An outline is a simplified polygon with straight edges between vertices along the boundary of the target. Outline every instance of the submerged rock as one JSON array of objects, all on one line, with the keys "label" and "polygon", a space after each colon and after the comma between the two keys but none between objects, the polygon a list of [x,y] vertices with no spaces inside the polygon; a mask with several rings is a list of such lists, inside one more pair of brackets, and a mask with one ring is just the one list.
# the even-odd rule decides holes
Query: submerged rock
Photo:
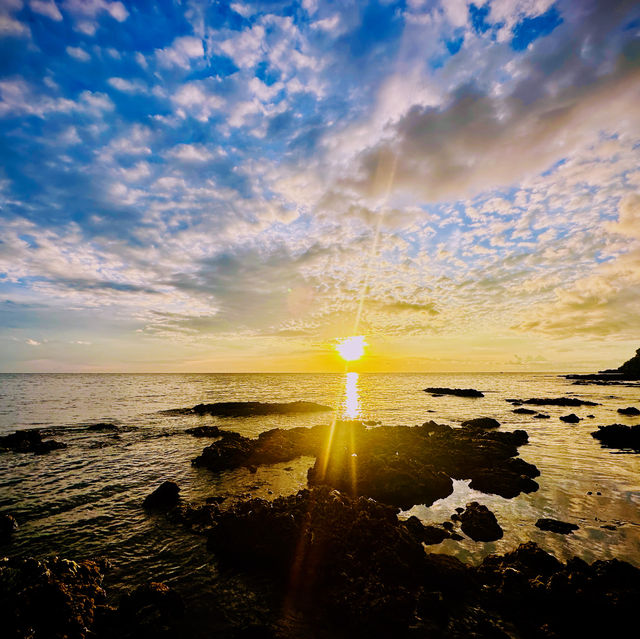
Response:
[{"label": "submerged rock", "polygon": [[640,425],[628,426],[620,424],[613,424],[606,426],[599,426],[597,431],[591,433],[592,437],[599,440],[603,446],[614,448],[629,448],[640,452]]},{"label": "submerged rock", "polygon": [[88,425],[86,429],[89,431],[106,431],[117,432],[121,429],[115,424],[111,423],[102,422]]},{"label": "submerged rock", "polygon": [[535,526],[544,531],[548,531],[561,534],[570,534],[575,530],[579,529],[578,525],[549,518],[540,518],[536,521]]},{"label": "submerged rock", "polygon": [[12,450],[18,452],[31,452],[37,454],[45,454],[54,450],[67,448],[67,444],[53,440],[42,440],[42,436],[40,431],[36,429],[17,431],[12,434],[0,437],[0,451],[5,450]]},{"label": "submerged rock", "polygon": [[467,505],[465,510],[459,515],[461,523],[461,530],[468,536],[475,541],[482,541],[487,542],[494,541],[503,537],[503,531],[497,521],[496,517],[487,507],[476,502],[472,502]]},{"label": "submerged rock", "polygon": [[539,413],[533,416],[536,419],[550,419],[550,415],[541,413]]},{"label": "submerged rock", "polygon": [[599,405],[595,402],[574,398],[563,397],[559,398],[532,398],[524,400],[508,399],[505,401],[519,405],[523,404],[538,405],[550,405],[566,407],[594,406]]},{"label": "submerged rock", "polygon": [[185,432],[192,435],[196,437],[219,437],[224,435],[224,431],[221,431],[217,426],[205,425],[186,429]]},{"label": "submerged rock", "polygon": [[439,387],[430,387],[424,389],[425,392],[430,393],[434,395],[449,395],[462,397],[477,398],[484,397],[483,393],[477,390],[473,389],[459,389]]},{"label": "submerged rock", "polygon": [[148,509],[165,509],[172,508],[178,504],[179,500],[179,495],[180,489],[176,483],[169,481],[165,481],[149,495],[144,499],[143,506]]},{"label": "submerged rock", "polygon": [[572,413],[571,414],[564,416],[560,416],[559,419],[564,422],[569,423],[579,423],[580,419],[577,415],[576,415]]},{"label": "submerged rock", "polygon": [[7,513],[0,513],[0,543],[5,543],[10,540],[13,534],[19,527],[17,522],[15,518],[11,515]]},{"label": "submerged rock", "polygon": [[638,408],[634,407],[628,407],[626,408],[622,408],[617,410],[618,413],[627,416],[636,416],[640,415],[640,411]]},{"label": "submerged rock", "polygon": [[469,420],[462,422],[461,426],[464,428],[492,429],[500,427],[500,422],[492,418],[486,417],[482,417]]},{"label": "submerged rock", "polygon": [[521,407],[513,410],[512,412],[516,414],[535,414],[538,412],[535,410]]},{"label": "submerged rock", "polygon": [[245,417],[278,414],[295,414],[333,411],[331,407],[312,402],[300,401],[285,403],[271,403],[252,401],[246,402],[222,402],[207,404],[200,404],[191,408],[173,409],[166,411],[161,411],[165,414],[177,415],[184,414],[209,415],[223,417]]}]

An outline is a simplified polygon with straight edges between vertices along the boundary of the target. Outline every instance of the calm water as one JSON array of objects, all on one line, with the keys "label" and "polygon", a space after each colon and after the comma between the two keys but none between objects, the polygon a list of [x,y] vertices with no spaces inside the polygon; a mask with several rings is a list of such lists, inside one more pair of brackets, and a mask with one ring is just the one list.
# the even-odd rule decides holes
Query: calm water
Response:
[{"label": "calm water", "polygon": [[[164,416],[159,411],[209,402],[236,400],[284,401],[305,400],[331,405],[344,417],[379,421],[391,426],[414,425],[431,419],[452,425],[473,417],[490,416],[500,420],[503,429],[525,428],[531,442],[519,450],[524,459],[537,465],[541,472],[539,491],[510,500],[471,491],[465,482],[457,482],[454,494],[428,508],[418,506],[409,511],[427,522],[445,522],[456,508],[475,498],[495,512],[506,534],[498,543],[448,542],[430,548],[476,562],[488,553],[509,551],[522,541],[533,540],[562,559],[576,554],[588,560],[618,557],[640,566],[640,455],[605,450],[588,434],[599,425],[614,423],[635,424],[640,420],[617,415],[616,408],[640,404],[640,387],[574,386],[554,375],[488,374],[350,374],[346,375],[262,374],[123,375],[0,374],[0,435],[26,428],[46,428],[69,448],[42,456],[9,452],[0,455],[0,510],[13,513],[21,527],[12,544],[1,549],[5,554],[43,556],[51,553],[78,559],[106,555],[115,565],[108,584],[116,594],[120,589],[152,578],[173,584],[194,607],[210,619],[209,629],[252,616],[259,619],[268,605],[268,592],[257,582],[218,571],[213,557],[204,548],[204,540],[166,522],[165,517],[147,515],[140,505],[143,498],[162,480],[177,481],[186,500],[202,503],[207,496],[248,494],[269,499],[304,488],[311,457],[259,469],[255,475],[243,469],[215,475],[204,469],[193,468],[189,462],[210,442],[184,434],[184,430],[195,425],[217,423],[251,437],[271,428],[321,424],[331,420],[326,414],[228,419]],[[507,397],[557,397],[567,395],[599,402],[601,406],[572,409],[541,407],[552,419],[540,420],[513,413]],[[421,390],[426,386],[472,387],[486,392],[483,399],[432,398]],[[577,523],[581,528],[569,537],[540,531],[533,526],[538,517],[552,517]],[[107,420],[122,426],[120,436],[87,432],[84,425]],[[586,418],[577,425],[566,425],[557,418],[570,412]],[[224,608],[211,604],[223,594]],[[617,530],[602,529],[603,524],[614,524]]]}]

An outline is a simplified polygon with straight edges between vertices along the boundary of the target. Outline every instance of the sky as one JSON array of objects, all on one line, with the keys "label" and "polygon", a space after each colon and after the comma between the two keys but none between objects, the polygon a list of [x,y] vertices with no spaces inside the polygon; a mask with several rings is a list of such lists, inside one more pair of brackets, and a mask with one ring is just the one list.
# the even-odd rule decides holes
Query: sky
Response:
[{"label": "sky", "polygon": [[441,0],[325,0],[233,2],[214,1],[0,0],[0,372],[145,372],[338,371],[344,368],[333,346],[348,335],[364,335],[368,350],[357,371],[572,371],[619,365],[640,346],[640,3],[626,0]]}]

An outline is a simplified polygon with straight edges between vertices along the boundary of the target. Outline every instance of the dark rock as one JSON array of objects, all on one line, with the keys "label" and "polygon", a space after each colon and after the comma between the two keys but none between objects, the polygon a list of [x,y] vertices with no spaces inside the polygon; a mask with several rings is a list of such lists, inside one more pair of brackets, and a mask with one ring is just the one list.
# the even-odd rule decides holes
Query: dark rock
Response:
[{"label": "dark rock", "polygon": [[7,513],[0,513],[0,543],[5,543],[10,540],[10,539],[13,534],[19,527],[17,522],[13,516]]},{"label": "dark rock", "polygon": [[162,411],[164,414],[177,415],[185,414],[208,415],[223,417],[245,417],[278,414],[282,415],[333,411],[331,407],[326,406],[312,402],[300,401],[285,403],[251,402],[221,402],[209,404],[199,404],[192,408],[174,409]]},{"label": "dark rock", "polygon": [[171,508],[177,505],[179,501],[179,496],[180,488],[174,482],[168,481],[164,481],[159,487],[146,497],[143,503],[143,507],[150,509],[166,509]]},{"label": "dark rock", "polygon": [[558,520],[547,518],[541,518],[536,521],[535,526],[544,531],[548,531],[561,534],[570,534],[575,530],[579,529],[579,526]]},{"label": "dark rock", "polygon": [[484,397],[483,393],[477,390],[473,389],[459,389],[447,388],[431,387],[423,389],[425,392],[440,396],[445,395],[450,395],[462,397],[477,398]]},{"label": "dark rock", "polygon": [[628,426],[620,424],[613,424],[606,426],[599,426],[597,431],[591,433],[592,437],[599,440],[603,446],[611,448],[626,448],[640,451],[640,425]]},{"label": "dark rock", "polygon": [[119,428],[116,424],[110,423],[97,423],[86,426],[88,431],[105,431],[118,432]]},{"label": "dark rock", "polygon": [[497,420],[487,417],[482,417],[469,420],[462,422],[461,426],[464,428],[491,429],[497,428],[501,425]]},{"label": "dark rock", "polygon": [[550,419],[550,416],[547,414],[537,413],[539,414],[534,415],[534,418],[539,419]]},{"label": "dark rock", "polygon": [[560,416],[559,419],[564,422],[569,423],[577,423],[582,420],[575,414],[571,413],[571,414],[564,416]]},{"label": "dark rock", "polygon": [[521,408],[517,408],[512,411],[513,413],[518,414],[536,414],[537,412],[536,410],[524,408],[522,406]]},{"label": "dark rock", "polygon": [[622,408],[617,410],[617,412],[623,415],[628,416],[635,416],[640,415],[640,411],[638,408],[634,407],[628,407],[626,408]]},{"label": "dark rock", "polygon": [[186,429],[185,432],[192,435],[196,437],[219,437],[224,435],[224,431],[222,431],[216,426],[205,425]]},{"label": "dark rock", "polygon": [[495,516],[486,506],[478,504],[478,502],[472,502],[467,505],[465,510],[460,516],[462,532],[475,541],[494,541],[503,537],[503,532],[497,521]]},{"label": "dark rock", "polygon": [[185,609],[181,598],[174,590],[163,583],[157,582],[152,582],[139,587],[122,597],[118,609],[121,625],[128,630],[131,636],[148,638],[163,637],[179,637]]},{"label": "dark rock", "polygon": [[601,528],[613,531],[617,530],[617,526],[612,524],[605,524],[601,526]]},{"label": "dark rock", "polygon": [[0,437],[0,451],[5,450],[12,450],[18,452],[31,452],[37,454],[45,454],[54,450],[67,448],[67,444],[53,440],[42,440],[41,432],[38,430],[22,430],[6,436]]},{"label": "dark rock", "polygon": [[588,382],[616,383],[627,381],[640,381],[640,350],[639,348],[634,356],[616,369],[609,369],[601,371],[597,374],[589,374],[585,375],[581,374],[567,375],[563,377],[569,379],[580,380]]},{"label": "dark rock", "polygon": [[225,496],[210,496],[205,499],[205,502],[209,504],[217,504],[221,503],[227,499],[227,497]]},{"label": "dark rock", "polygon": [[75,562],[56,557],[45,560],[10,558],[0,559],[0,616],[2,620],[2,635],[8,638],[49,638],[62,639],[66,637],[76,639],[87,639],[94,636],[90,631],[98,609],[106,603],[106,596],[102,586],[104,567],[92,561]]},{"label": "dark rock", "polygon": [[464,509],[463,507],[456,507],[455,509],[456,513],[460,514],[461,513],[465,510]]},{"label": "dark rock", "polygon": [[450,538],[450,532],[442,528],[435,526],[426,525],[428,526],[424,526],[424,535],[422,541],[427,545],[435,545],[440,543],[446,539]]},{"label": "dark rock", "polygon": [[591,414],[589,414],[588,416],[587,414],[587,418],[591,419],[595,418],[595,415]]},{"label": "dark rock", "polygon": [[521,404],[540,405],[549,405],[567,407],[595,406],[600,404],[586,400],[583,400],[575,398],[562,397],[560,398],[533,398],[525,400],[513,400],[507,399],[508,402]]}]

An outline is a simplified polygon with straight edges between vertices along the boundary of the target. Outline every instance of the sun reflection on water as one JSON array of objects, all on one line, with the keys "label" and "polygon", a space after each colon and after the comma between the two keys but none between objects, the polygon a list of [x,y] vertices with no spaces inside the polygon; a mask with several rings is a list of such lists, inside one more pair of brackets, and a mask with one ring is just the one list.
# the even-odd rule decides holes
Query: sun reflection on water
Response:
[{"label": "sun reflection on water", "polygon": [[343,414],[345,419],[357,419],[360,415],[360,404],[358,386],[359,374],[356,372],[346,372],[344,409]]}]

